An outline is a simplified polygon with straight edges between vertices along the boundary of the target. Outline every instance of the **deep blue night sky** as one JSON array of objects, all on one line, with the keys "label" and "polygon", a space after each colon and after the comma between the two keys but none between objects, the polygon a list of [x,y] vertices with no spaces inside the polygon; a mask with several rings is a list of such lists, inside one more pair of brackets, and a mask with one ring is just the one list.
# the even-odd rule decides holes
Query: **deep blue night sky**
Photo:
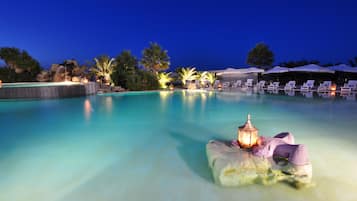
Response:
[{"label": "deep blue night sky", "polygon": [[248,51],[259,42],[264,42],[269,45],[275,54],[275,64],[286,60],[315,59],[325,62],[344,62],[357,55],[357,1],[350,0],[322,1],[297,1],[293,3],[289,1],[227,1],[223,0],[217,1],[157,1],[153,0],[141,1],[85,1],[65,0],[56,2],[46,1],[31,1],[20,0],[16,1],[1,2],[0,11],[0,46],[13,46],[26,50],[41,62],[42,66],[47,67],[52,63],[59,63],[66,59],[74,58],[82,62],[103,54],[115,56],[124,49],[130,49],[137,57],[141,56],[142,49],[148,46],[150,41],[157,42],[167,50],[171,58],[172,68],[179,66],[195,66],[201,69],[207,69],[246,66],[245,62]]}]

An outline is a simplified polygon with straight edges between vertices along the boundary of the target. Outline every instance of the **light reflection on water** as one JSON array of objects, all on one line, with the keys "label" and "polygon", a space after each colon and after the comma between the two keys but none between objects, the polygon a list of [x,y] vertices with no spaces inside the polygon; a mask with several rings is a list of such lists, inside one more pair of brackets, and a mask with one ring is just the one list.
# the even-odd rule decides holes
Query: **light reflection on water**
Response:
[{"label": "light reflection on water", "polygon": [[89,99],[85,99],[84,104],[84,115],[86,120],[89,120],[92,112],[93,111],[90,100]]},{"label": "light reflection on water", "polygon": [[112,112],[113,102],[113,98],[111,96],[107,96],[106,98],[105,96],[105,105],[104,103],[107,112],[110,113]]}]

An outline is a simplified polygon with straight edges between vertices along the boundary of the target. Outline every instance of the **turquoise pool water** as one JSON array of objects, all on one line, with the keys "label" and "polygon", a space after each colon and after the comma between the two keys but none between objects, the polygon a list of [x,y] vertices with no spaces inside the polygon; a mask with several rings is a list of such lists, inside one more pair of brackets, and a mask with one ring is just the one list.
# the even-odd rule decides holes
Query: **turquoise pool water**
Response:
[{"label": "turquoise pool water", "polygon": [[[236,92],[222,92],[212,93],[180,91],[176,92],[152,92],[111,94],[79,98],[33,101],[0,101],[0,201],[85,201],[150,200],[157,201],[166,200],[189,201],[206,200],[248,200],[295,201],[308,200],[335,201],[357,201],[357,176],[356,172],[357,164],[357,102],[340,99],[330,99],[251,94]],[[231,139],[236,137],[237,127],[245,122],[247,113],[252,113],[252,121],[259,129],[261,135],[273,135],[282,131],[289,131],[294,134],[297,142],[307,144],[313,166],[313,179],[316,186],[308,189],[296,190],[284,184],[269,186],[253,185],[240,188],[223,188],[214,184],[206,162],[205,145],[210,139]]]}]

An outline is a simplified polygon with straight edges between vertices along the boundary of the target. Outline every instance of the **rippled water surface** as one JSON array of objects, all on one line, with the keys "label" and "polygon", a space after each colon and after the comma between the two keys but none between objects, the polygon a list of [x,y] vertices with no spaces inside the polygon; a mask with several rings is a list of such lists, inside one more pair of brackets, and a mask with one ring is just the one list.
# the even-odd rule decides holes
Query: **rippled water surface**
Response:
[{"label": "rippled water surface", "polygon": [[[278,95],[249,94],[238,92],[220,92],[214,93],[177,91],[170,92],[123,93],[68,99],[21,101],[0,101],[0,201],[82,201],[151,200],[155,201],[166,200],[203,200],[207,201],[216,200],[266,200],[283,201],[290,200],[357,201],[357,145],[357,101],[341,99],[294,97]],[[268,186],[255,185],[238,188],[223,188],[214,184],[206,162],[205,145],[210,139],[231,139],[236,138],[237,127],[245,122],[247,113],[251,113],[253,124],[260,129],[260,135],[272,136],[282,131],[289,131],[293,133],[297,142],[307,144],[313,166],[313,180],[316,186],[312,188],[297,190],[283,184]]]}]

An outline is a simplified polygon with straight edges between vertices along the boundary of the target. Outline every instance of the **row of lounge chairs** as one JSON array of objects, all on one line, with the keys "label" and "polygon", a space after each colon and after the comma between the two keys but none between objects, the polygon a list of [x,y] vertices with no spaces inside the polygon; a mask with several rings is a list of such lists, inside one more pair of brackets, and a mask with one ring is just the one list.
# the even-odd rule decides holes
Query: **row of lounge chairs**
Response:
[{"label": "row of lounge chairs", "polygon": [[[255,86],[253,83],[253,79],[246,79],[248,80],[244,83],[243,84],[241,80],[238,80],[232,83],[228,82],[226,82],[222,83],[222,88],[228,88],[230,87],[235,88],[242,87],[244,88],[255,87],[259,89],[275,90],[296,91],[310,91],[315,90],[318,92],[328,92],[332,90],[337,90],[336,86],[333,86],[331,81],[323,81],[320,85],[315,88],[315,80],[308,80],[299,87],[296,86],[296,81],[293,80],[286,83],[284,87],[280,87],[280,82],[273,82],[266,86],[266,81],[263,80],[259,81]],[[357,80],[350,80],[342,86],[340,88],[340,92],[343,93],[350,93],[354,91],[357,91]],[[216,89],[219,83],[219,79],[218,82],[217,81],[214,86]]]}]

